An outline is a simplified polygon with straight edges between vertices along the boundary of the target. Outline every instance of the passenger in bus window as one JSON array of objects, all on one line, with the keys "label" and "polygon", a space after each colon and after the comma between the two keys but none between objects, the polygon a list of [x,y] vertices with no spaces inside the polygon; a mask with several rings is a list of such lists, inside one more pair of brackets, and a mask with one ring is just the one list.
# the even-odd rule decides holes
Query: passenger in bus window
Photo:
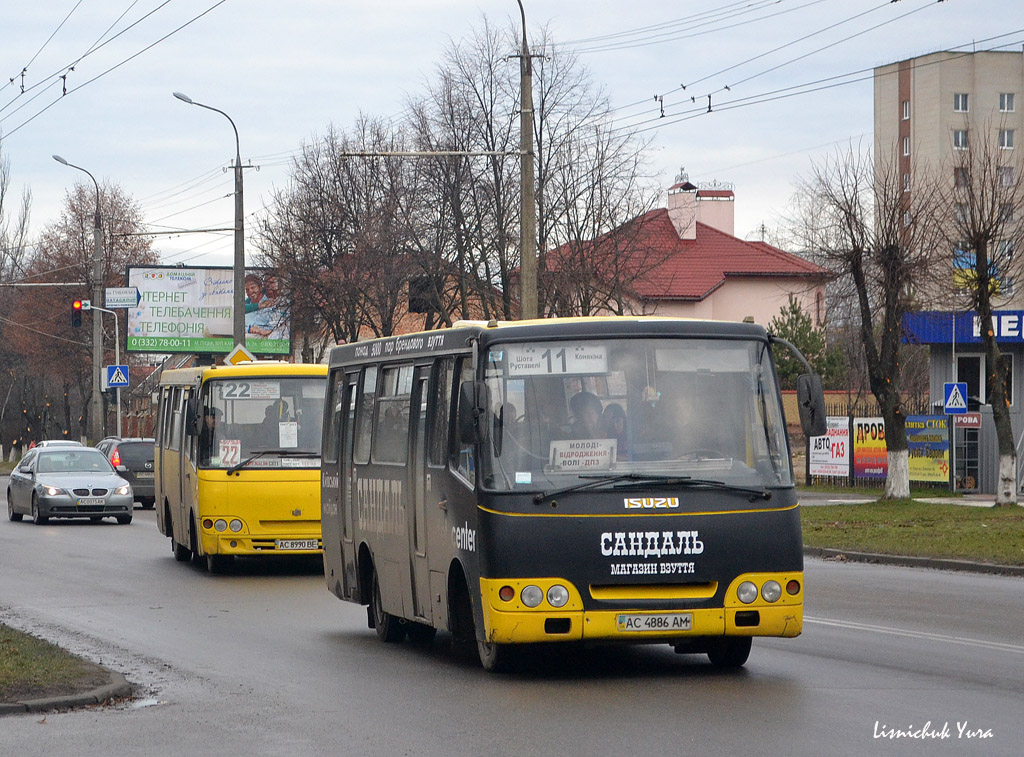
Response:
[{"label": "passenger in bus window", "polygon": [[203,422],[199,437],[199,451],[201,463],[209,463],[212,453],[212,448],[216,438],[216,430],[220,410],[205,405],[203,411],[204,415]]},{"label": "passenger in bus window", "polygon": [[624,459],[628,453],[626,426],[626,413],[618,403],[611,403],[605,409],[602,416],[603,436],[607,438],[616,440],[617,457]]},{"label": "passenger in bus window", "polygon": [[585,390],[578,393],[571,398],[569,403],[572,420],[570,429],[573,437],[577,439],[588,439],[603,438],[603,433],[601,428],[602,408],[601,402],[595,394]]}]

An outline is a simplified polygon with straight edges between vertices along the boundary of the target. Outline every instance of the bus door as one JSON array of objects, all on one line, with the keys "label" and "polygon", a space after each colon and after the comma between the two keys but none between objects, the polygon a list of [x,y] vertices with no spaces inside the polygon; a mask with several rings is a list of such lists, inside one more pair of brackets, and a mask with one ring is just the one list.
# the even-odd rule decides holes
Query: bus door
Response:
[{"label": "bus door", "polygon": [[[185,428],[189,415],[187,410],[193,391],[191,387],[186,387],[182,390],[180,423],[182,430],[180,442],[181,475],[179,479],[181,483],[180,499],[181,503],[181,521],[183,529],[188,529],[188,516],[190,511],[197,512],[196,539],[197,546],[200,541],[198,537],[198,494],[199,482],[197,462],[197,448],[198,436]],[[201,412],[201,408],[197,408],[196,412]]]},{"label": "bus door", "polygon": [[341,550],[343,565],[343,585],[346,597],[355,597],[357,584],[353,518],[355,488],[355,468],[353,462],[353,453],[356,428],[355,419],[358,394],[359,372],[346,373],[344,394],[341,400],[340,432],[341,436],[339,452],[340,458],[338,504],[342,517]]},{"label": "bus door", "polygon": [[411,414],[413,426],[411,435],[412,443],[410,463],[407,467],[410,478],[408,489],[411,493],[411,506],[406,511],[409,548],[413,606],[414,617],[431,622],[431,610],[427,548],[426,508],[429,501],[436,502],[440,499],[433,490],[433,482],[426,465],[427,456],[426,441],[427,410],[429,394],[428,387],[431,368],[430,364],[415,366],[411,398]]}]

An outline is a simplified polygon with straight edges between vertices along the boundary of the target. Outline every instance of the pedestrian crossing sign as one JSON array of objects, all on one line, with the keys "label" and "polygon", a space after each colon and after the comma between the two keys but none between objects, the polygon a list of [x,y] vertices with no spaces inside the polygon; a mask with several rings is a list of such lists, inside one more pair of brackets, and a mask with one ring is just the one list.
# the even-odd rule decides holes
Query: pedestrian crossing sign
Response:
[{"label": "pedestrian crossing sign", "polygon": [[964,382],[946,382],[944,385],[944,413],[948,415],[951,414],[963,414],[967,412],[967,384]]},{"label": "pedestrian crossing sign", "polygon": [[106,368],[106,378],[107,388],[128,387],[129,383],[129,369],[128,365],[108,365]]}]

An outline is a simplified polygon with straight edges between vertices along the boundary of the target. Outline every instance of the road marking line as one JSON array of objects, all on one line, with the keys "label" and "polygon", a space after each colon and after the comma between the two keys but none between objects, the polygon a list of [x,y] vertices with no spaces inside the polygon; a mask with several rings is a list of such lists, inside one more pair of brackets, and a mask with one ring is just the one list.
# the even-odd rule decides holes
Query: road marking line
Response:
[{"label": "road marking line", "polygon": [[1024,654],[1024,646],[934,633],[917,631],[824,618],[810,617],[805,615],[803,621],[807,623],[887,634],[977,647],[1020,654]]}]

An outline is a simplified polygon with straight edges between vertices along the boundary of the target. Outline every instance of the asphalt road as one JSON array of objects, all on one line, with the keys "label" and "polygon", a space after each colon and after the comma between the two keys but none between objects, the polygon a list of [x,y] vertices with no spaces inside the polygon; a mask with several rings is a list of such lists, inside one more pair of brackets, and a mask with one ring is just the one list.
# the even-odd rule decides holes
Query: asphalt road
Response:
[{"label": "asphalt road", "polygon": [[0,621],[41,635],[126,675],[138,688],[135,700],[120,706],[59,713],[16,715],[0,718],[0,755],[148,755],[187,754],[536,755],[901,754],[1016,755],[1024,738],[1024,582],[1019,578],[807,560],[806,632],[798,639],[755,640],[750,660],[741,672],[716,671],[703,656],[679,656],[666,646],[537,654],[519,674],[494,676],[453,655],[442,633],[429,648],[381,644],[366,626],[364,609],[341,602],[327,592],[317,563],[241,563],[227,576],[209,576],[197,566],[176,563],[151,511],[137,510],[131,526],[56,522],[46,526],[0,521]]}]

